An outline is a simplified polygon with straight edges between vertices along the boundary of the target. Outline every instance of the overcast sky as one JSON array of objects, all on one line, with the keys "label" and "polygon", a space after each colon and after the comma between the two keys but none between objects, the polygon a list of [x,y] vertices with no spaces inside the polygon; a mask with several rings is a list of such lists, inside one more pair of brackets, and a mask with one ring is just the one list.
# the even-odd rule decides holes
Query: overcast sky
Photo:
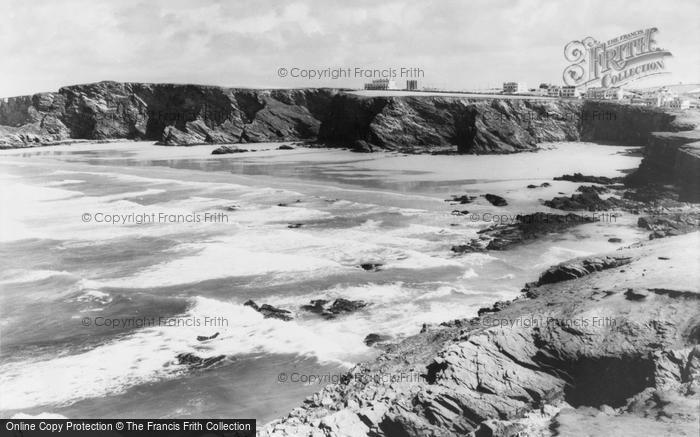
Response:
[{"label": "overcast sky", "polygon": [[576,0],[385,1],[357,1],[309,0],[292,1],[140,0],[0,0],[0,97],[58,90],[60,86],[104,80],[211,84],[227,86],[264,87],[362,86],[363,79],[313,80],[278,77],[278,69],[339,67],[382,68],[419,67],[425,72],[419,84],[454,89],[494,87],[507,80],[525,81],[531,88],[542,82],[560,83],[562,71],[567,64],[562,54],[565,43],[588,36],[604,40],[645,27],[658,27],[657,44],[673,53],[664,82],[700,82],[700,0]]}]

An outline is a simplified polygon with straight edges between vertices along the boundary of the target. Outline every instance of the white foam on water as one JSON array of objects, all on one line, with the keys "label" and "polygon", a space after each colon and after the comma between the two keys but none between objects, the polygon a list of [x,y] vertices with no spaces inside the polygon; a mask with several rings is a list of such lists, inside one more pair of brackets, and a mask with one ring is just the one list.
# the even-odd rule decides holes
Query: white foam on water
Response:
[{"label": "white foam on water", "polygon": [[45,186],[50,187],[59,187],[65,185],[78,184],[87,182],[85,180],[75,179],[63,179],[65,180],[51,182],[46,184]]},{"label": "white foam on water", "polygon": [[[148,288],[200,282],[211,279],[268,274],[279,272],[293,272],[316,271],[327,274],[343,268],[336,263],[327,259],[299,254],[260,250],[252,250],[236,245],[236,240],[231,238],[214,242],[181,245],[174,249],[165,251],[164,255],[176,255],[181,257],[146,268],[132,276],[95,281],[103,287]],[[178,252],[188,254],[179,256]]]},{"label": "white foam on water", "polygon": [[40,281],[56,276],[73,276],[70,272],[65,271],[45,270],[41,269],[37,270],[17,269],[11,269],[0,273],[0,284],[13,284],[26,283]]},{"label": "white foam on water", "polygon": [[58,420],[64,419],[68,419],[67,417],[59,414],[47,412],[37,413],[39,414],[33,415],[21,412],[14,414],[11,418],[15,420],[20,419],[60,419]]},{"label": "white foam on water", "polygon": [[[28,360],[0,365],[0,385],[3,389],[3,395],[0,399],[0,410],[23,409],[49,405],[67,405],[83,399],[121,393],[132,386],[181,376],[188,368],[178,363],[176,356],[181,353],[192,353],[204,358],[221,355],[232,357],[251,354],[297,354],[316,358],[322,362],[334,362],[349,366],[358,353],[368,350],[356,334],[345,331],[338,325],[320,329],[314,324],[303,325],[293,321],[288,322],[265,318],[250,307],[197,296],[189,312],[158,326],[142,328],[128,335],[86,351],[46,359]],[[216,326],[204,326],[207,317],[227,321],[228,326],[223,326],[220,320]],[[197,341],[196,336],[210,336],[215,332],[221,333],[216,339],[204,342]],[[200,320],[200,326],[185,326],[186,320]],[[354,351],[349,345],[357,346]]]}]

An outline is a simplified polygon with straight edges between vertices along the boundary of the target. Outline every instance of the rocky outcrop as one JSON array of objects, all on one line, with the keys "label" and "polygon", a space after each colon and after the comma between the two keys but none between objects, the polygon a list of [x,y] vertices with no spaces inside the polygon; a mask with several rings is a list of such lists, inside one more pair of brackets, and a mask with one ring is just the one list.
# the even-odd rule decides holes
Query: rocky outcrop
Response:
[{"label": "rocky outcrop", "polygon": [[321,127],[318,140],[325,143],[354,148],[360,151],[370,151],[375,149],[431,152],[440,151],[456,153],[509,153],[534,149],[537,143],[547,141],[574,141],[579,139],[577,127],[580,104],[574,101],[536,101],[512,99],[479,99],[431,96],[421,97],[367,97],[350,94],[343,94],[336,97],[332,102],[327,120]]},{"label": "rocky outcrop", "polygon": [[[697,246],[698,233],[689,236],[672,237],[599,257],[576,260],[551,280],[549,273],[528,288],[528,295],[491,311],[483,311],[480,317],[427,327],[384,352],[377,360],[354,367],[340,383],[326,386],[283,419],[264,426],[262,436],[301,436],[344,435],[386,437],[482,435],[494,436],[587,435],[584,431],[593,428],[598,435],[640,435],[651,429],[655,435],[683,435],[686,430],[698,429],[697,392],[700,386],[700,312],[697,305],[700,280],[695,262],[682,255]],[[662,263],[656,261],[660,255],[666,260]],[[629,299],[632,294],[645,298]]]},{"label": "rocky outcrop", "polygon": [[136,139],[157,141],[165,145],[188,145],[216,143],[234,143],[305,140],[317,138],[320,125],[337,90],[325,89],[282,90],[253,90],[191,85],[106,82],[65,87],[54,93],[46,93],[0,100],[0,147],[18,147],[46,144],[74,139]]},{"label": "rocky outcrop", "polygon": [[270,318],[277,319],[285,321],[289,321],[293,319],[291,311],[275,307],[271,305],[267,304],[259,305],[252,300],[248,300],[242,305],[252,307],[256,311],[262,314],[264,318]]},{"label": "rocky outcrop", "polygon": [[539,212],[531,214],[515,216],[512,223],[494,225],[478,231],[479,237],[472,240],[465,244],[452,246],[451,251],[458,254],[484,251],[489,250],[505,250],[517,245],[532,241],[548,234],[560,232],[578,225],[592,222],[594,218],[571,214],[552,214]]}]

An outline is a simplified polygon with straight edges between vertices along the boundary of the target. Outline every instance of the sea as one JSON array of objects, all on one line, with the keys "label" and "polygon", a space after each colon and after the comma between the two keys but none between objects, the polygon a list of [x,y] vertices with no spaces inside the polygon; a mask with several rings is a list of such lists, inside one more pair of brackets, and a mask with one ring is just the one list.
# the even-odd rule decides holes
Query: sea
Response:
[{"label": "sea", "polygon": [[[546,143],[537,152],[506,155],[408,155],[392,152],[360,154],[344,150],[299,147],[280,151],[277,144],[246,145],[250,152],[228,155],[211,155],[214,146],[166,147],[144,142],[78,144],[0,151],[0,417],[59,416],[82,418],[256,418],[260,424],[281,417],[359,362],[374,359],[381,351],[364,343],[365,336],[374,333],[396,341],[419,332],[423,325],[476,316],[478,309],[516,296],[547,267],[570,258],[615,250],[643,238],[633,215],[599,216],[597,220],[507,251],[457,255],[449,249],[477,237],[483,227],[512,221],[519,212],[550,211],[541,201],[573,193],[580,184],[552,179],[573,171],[600,176],[621,176],[639,165],[641,157],[637,148],[583,143]],[[330,319],[301,308],[313,300],[364,300],[366,307]],[[249,300],[287,310],[293,320],[269,319],[243,303]],[[508,206],[494,207],[481,196],[489,192],[506,198]],[[180,359],[184,356],[219,360],[211,366],[198,366]],[[464,193],[477,197],[471,204],[457,204],[445,200]],[[361,264],[378,264],[379,268],[365,270]]]}]

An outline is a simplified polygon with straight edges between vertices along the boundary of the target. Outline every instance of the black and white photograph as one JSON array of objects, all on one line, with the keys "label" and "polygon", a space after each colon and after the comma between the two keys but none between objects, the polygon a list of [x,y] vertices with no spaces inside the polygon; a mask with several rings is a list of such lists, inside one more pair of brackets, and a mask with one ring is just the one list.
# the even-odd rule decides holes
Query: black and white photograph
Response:
[{"label": "black and white photograph", "polygon": [[0,436],[494,437],[698,436],[700,432],[700,3],[696,0],[384,0],[0,0]]}]

